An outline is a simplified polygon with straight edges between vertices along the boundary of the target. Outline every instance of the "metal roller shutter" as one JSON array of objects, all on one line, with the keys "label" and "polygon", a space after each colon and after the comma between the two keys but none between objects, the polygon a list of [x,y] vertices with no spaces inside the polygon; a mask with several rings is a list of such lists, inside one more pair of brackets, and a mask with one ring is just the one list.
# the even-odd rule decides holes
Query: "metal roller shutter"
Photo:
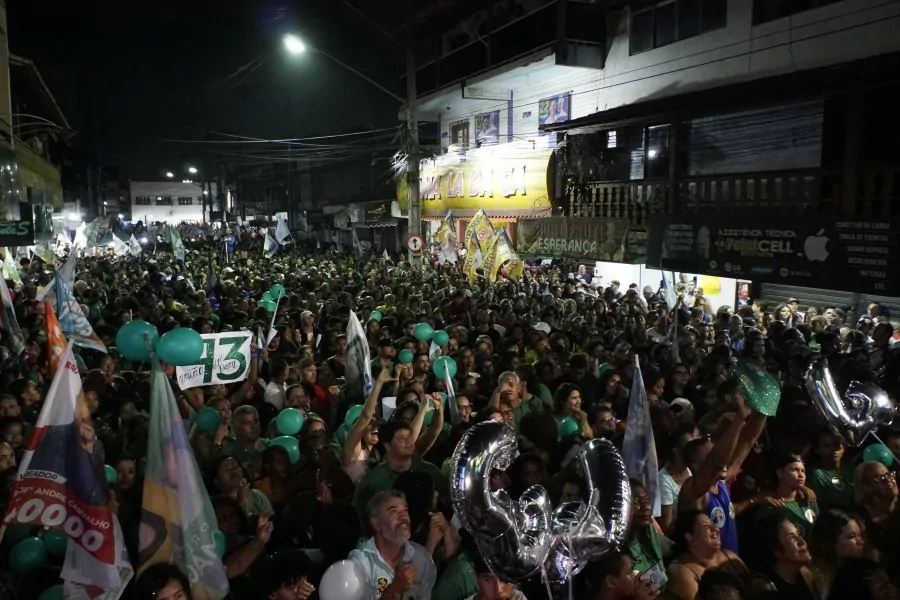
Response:
[{"label": "metal roller shutter", "polygon": [[[836,307],[846,309],[850,307],[851,314],[847,314],[847,322],[855,322],[857,312],[857,306],[860,296],[856,293],[778,284],[762,283],[762,300],[767,301],[769,311],[773,310],[777,304],[784,303],[790,298],[796,298],[799,302],[801,312],[805,312],[809,306],[815,306],[821,309],[829,307]],[[865,312],[865,304],[862,311]]]}]

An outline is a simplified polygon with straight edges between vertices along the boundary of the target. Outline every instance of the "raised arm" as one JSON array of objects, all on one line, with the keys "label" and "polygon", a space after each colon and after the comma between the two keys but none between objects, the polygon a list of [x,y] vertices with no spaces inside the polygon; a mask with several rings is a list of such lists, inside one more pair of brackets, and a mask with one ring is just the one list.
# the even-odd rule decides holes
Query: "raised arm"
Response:
[{"label": "raised arm", "polygon": [[421,457],[434,445],[443,429],[444,417],[443,404],[440,398],[432,398],[429,400],[432,404],[434,414],[431,422],[419,438],[416,439],[415,446],[416,451]]},{"label": "raised arm", "polygon": [[361,414],[348,433],[342,449],[342,463],[343,467],[349,467],[358,455],[360,442],[363,434],[375,416],[375,411],[381,391],[386,383],[396,380],[388,368],[382,368],[366,400]]}]

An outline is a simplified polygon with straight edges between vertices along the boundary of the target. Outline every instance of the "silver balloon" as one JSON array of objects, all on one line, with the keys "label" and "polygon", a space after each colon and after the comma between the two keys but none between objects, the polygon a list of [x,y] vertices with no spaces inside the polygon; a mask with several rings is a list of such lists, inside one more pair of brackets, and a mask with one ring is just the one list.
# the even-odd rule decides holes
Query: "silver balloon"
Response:
[{"label": "silver balloon", "polygon": [[588,503],[575,502],[563,504],[553,512],[552,527],[554,538],[545,565],[546,576],[549,581],[560,583],[566,581],[581,571],[589,561],[597,559],[608,553],[620,550],[626,542],[632,507],[630,486],[621,456],[612,443],[604,439],[595,439],[583,444],[579,454],[589,492]]},{"label": "silver balloon", "polygon": [[895,415],[895,408],[886,393],[873,383],[851,382],[845,395],[840,395],[829,370],[826,357],[816,354],[811,357],[805,376],[806,389],[810,397],[824,417],[830,428],[850,445],[855,446],[861,445],[868,435],[882,426],[890,425]]},{"label": "silver balloon", "polygon": [[626,542],[631,519],[632,502],[630,485],[622,457],[613,444],[606,439],[596,438],[582,445],[579,457],[582,465],[589,493],[589,505],[596,508],[605,525],[608,540],[615,546],[614,550],[620,550]]},{"label": "silver balloon", "polygon": [[513,501],[505,491],[491,492],[490,477],[493,470],[506,470],[516,455],[517,444],[514,430],[503,422],[485,421],[467,430],[454,451],[451,461],[451,500],[462,525],[473,537],[485,562],[495,574],[508,581],[518,581],[533,575],[542,567],[551,543],[550,519],[551,501],[544,487],[534,486],[525,491],[518,502]]}]

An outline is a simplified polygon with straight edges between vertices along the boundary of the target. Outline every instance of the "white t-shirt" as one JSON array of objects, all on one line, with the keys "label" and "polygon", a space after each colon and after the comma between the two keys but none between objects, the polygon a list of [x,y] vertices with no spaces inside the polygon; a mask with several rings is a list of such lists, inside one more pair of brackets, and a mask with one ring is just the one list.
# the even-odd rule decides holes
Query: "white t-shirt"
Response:
[{"label": "white t-shirt", "polygon": [[283,408],[284,400],[284,385],[271,382],[265,387],[264,397],[264,401],[274,406],[280,410]]},{"label": "white t-shirt", "polygon": [[[673,511],[676,515],[678,512],[678,498],[681,487],[668,472],[664,467],[659,473],[659,481],[662,506],[672,506]],[[691,476],[690,470],[688,470],[688,476]]]}]

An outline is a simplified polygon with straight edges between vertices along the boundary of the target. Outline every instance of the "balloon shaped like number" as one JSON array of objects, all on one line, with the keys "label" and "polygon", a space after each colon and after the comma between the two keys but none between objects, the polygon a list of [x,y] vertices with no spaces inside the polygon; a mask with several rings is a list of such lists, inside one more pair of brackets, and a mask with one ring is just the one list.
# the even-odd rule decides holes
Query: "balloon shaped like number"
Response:
[{"label": "balloon shaped like number", "polygon": [[213,433],[219,426],[221,422],[221,415],[217,410],[211,407],[205,407],[198,411],[194,420],[198,428],[202,431],[209,433]]},{"label": "balloon shaped like number", "polygon": [[432,340],[437,346],[443,347],[447,345],[449,341],[449,336],[447,332],[442,330],[438,330],[440,331],[435,331]]},{"label": "balloon shaped like number", "polygon": [[11,569],[16,573],[23,574],[40,567],[44,565],[47,559],[47,549],[43,541],[38,537],[27,537],[16,544],[10,552],[8,561]]},{"label": "balloon shaped like number", "polygon": [[432,327],[426,323],[419,323],[414,327],[413,334],[415,338],[419,341],[427,341],[431,340],[432,336],[434,335],[434,331]]},{"label": "balloon shaped like number", "polygon": [[884,391],[874,384],[851,381],[843,397],[838,391],[829,369],[827,359],[823,356],[816,354],[810,357],[804,378],[807,392],[830,428],[850,445],[860,446],[871,433],[881,426],[887,426],[892,423],[896,410],[890,399]]},{"label": "balloon shaped like number", "polygon": [[144,361],[150,359],[150,352],[159,337],[157,328],[148,322],[142,321],[132,321],[121,327],[116,334],[116,346],[119,352],[126,358],[133,361]]},{"label": "balloon shaped like number", "polygon": [[203,352],[204,344],[202,337],[197,331],[189,328],[179,327],[168,332],[158,339],[156,346],[156,351],[159,359],[169,364],[177,366],[185,366],[197,364]]},{"label": "balloon shaped like number", "polygon": [[276,425],[279,432],[285,435],[290,436],[296,435],[300,430],[304,421],[304,416],[302,412],[295,408],[286,408],[279,413],[276,418]]}]

